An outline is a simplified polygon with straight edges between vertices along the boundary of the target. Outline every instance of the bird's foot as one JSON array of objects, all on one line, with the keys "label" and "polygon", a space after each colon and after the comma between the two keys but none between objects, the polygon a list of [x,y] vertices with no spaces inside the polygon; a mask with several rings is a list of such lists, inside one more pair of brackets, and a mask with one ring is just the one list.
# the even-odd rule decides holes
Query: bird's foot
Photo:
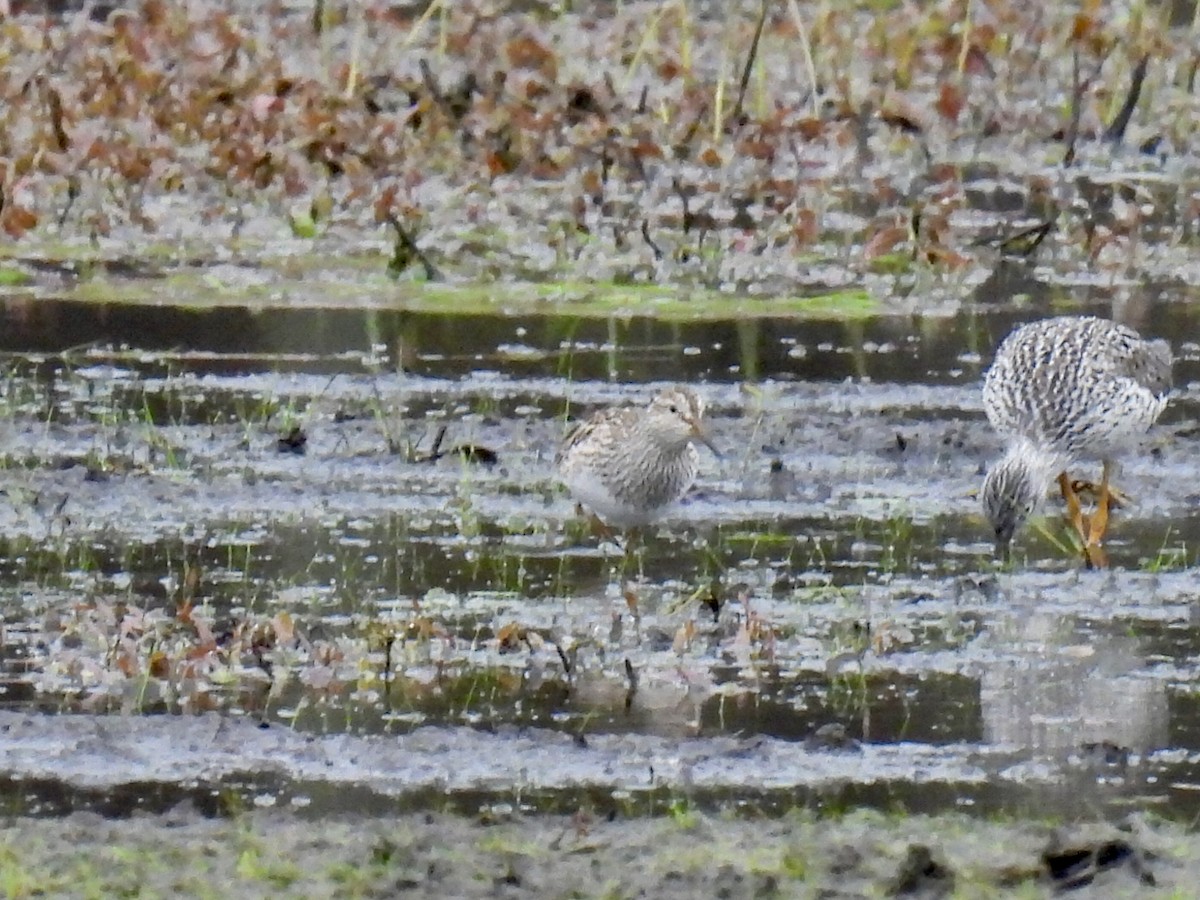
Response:
[{"label": "bird's foot", "polygon": [[1089,529],[1077,493],[1074,488],[1074,484],[1065,471],[1058,476],[1058,483],[1063,497],[1067,506],[1067,519],[1078,536],[1086,545]]},{"label": "bird's foot", "polygon": [[1091,569],[1100,569],[1107,568],[1109,563],[1107,555],[1102,546],[1097,542],[1089,541],[1085,542],[1082,548],[1082,553],[1086,568]]},{"label": "bird's foot", "polygon": [[[1108,504],[1110,509],[1121,509],[1132,505],[1135,501],[1131,495],[1109,484],[1108,489]],[[1088,495],[1094,502],[1098,502],[1101,490],[1101,486],[1085,479],[1076,479],[1071,482],[1071,489],[1078,495]]]},{"label": "bird's foot", "polygon": [[1090,515],[1081,512],[1077,520],[1069,517],[1071,542],[1084,561],[1086,568],[1093,569],[1107,568],[1109,564],[1107,555],[1102,546],[1101,541],[1104,531],[1100,517],[1094,514]]}]

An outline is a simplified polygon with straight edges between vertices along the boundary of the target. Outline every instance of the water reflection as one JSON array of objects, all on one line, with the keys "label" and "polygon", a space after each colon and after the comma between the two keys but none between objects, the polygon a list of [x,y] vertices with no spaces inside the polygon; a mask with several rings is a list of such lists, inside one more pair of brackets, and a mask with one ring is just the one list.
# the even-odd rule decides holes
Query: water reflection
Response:
[{"label": "water reflection", "polygon": [[[975,383],[995,346],[1017,323],[1051,313],[1049,296],[1032,299],[1029,309],[1012,310],[1013,281],[1003,280],[980,287],[977,300],[999,304],[983,316],[975,306],[952,317],[877,316],[848,322],[762,318],[684,324],[647,318],[588,319],[547,316],[457,315],[373,310],[250,310],[236,307],[208,310],[7,299],[0,308],[0,353],[54,355],[72,351],[72,360],[103,357],[105,348],[131,347],[140,352],[128,364],[145,375],[165,370],[233,375],[264,371],[365,374],[404,370],[418,376],[456,379],[473,370],[496,370],[513,377],[633,382],[679,380],[724,383],[776,380],[836,383],[848,379],[927,384]],[[1072,310],[1113,316],[1151,335],[1171,338],[1196,331],[1200,323],[1190,307],[1148,290],[1096,291],[1089,300],[1073,303]],[[1181,381],[1198,375],[1190,364],[1180,374]]]},{"label": "water reflection", "polygon": [[1147,664],[1138,640],[1097,630],[1081,635],[1063,616],[1037,610],[1020,616],[1002,615],[979,637],[982,643],[1004,648],[1002,658],[985,666],[979,683],[986,741],[1021,748],[1036,758],[1062,759],[1067,754],[1084,752],[1085,747],[1107,744],[1141,755],[1166,745],[1169,721],[1166,682],[1146,675]]}]

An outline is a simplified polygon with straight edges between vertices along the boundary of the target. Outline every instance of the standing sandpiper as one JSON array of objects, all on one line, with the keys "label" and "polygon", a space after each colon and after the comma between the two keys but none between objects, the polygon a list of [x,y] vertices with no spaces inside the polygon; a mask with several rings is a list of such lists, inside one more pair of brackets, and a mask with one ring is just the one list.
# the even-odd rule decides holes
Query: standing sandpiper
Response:
[{"label": "standing sandpiper", "polygon": [[[1172,355],[1166,342],[1145,340],[1129,328],[1104,319],[1067,316],[1034,322],[1018,327],[1002,343],[983,383],[983,404],[990,423],[1009,443],[1004,457],[987,472],[982,489],[982,506],[1000,545],[1006,549],[1015,532],[1040,506],[1052,481],[1057,478],[1073,526],[1080,535],[1088,565],[1105,565],[1100,543],[1107,527],[1110,499],[1110,476],[1114,457],[1134,444],[1155,422],[1166,405],[1171,386]],[[1067,475],[1067,468],[1085,458],[1102,459],[1103,475],[1090,525],[1085,521],[1075,487]]]},{"label": "standing sandpiper", "polygon": [[691,388],[676,386],[659,391],[644,408],[617,408],[602,410],[577,425],[565,439],[556,460],[560,476],[574,498],[609,525],[621,527],[646,525],[683,497],[696,478],[699,454],[692,441],[700,441],[717,453],[703,428],[704,400]]}]

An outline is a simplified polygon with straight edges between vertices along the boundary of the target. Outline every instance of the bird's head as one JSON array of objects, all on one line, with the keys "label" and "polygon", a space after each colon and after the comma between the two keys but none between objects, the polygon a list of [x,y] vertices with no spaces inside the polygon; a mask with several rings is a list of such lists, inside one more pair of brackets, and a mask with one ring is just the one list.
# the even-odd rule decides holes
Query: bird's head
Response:
[{"label": "bird's head", "polygon": [[704,427],[705,404],[702,397],[690,388],[677,386],[664,389],[654,396],[649,405],[647,413],[647,423],[652,437],[661,444],[672,449],[681,449],[694,439],[703,443],[719,455]]},{"label": "bird's head", "polygon": [[1014,535],[1025,522],[1039,510],[1043,502],[1053,466],[1032,448],[1023,445],[1013,448],[986,474],[980,496],[984,514],[993,530],[998,547],[1006,550]]}]

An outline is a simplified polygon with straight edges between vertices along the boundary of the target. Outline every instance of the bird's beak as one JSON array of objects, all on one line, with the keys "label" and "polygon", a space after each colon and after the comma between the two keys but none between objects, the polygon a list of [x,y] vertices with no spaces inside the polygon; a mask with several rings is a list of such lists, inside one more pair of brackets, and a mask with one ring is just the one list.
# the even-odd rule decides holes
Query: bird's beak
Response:
[{"label": "bird's beak", "polygon": [[722,454],[717,448],[701,424],[692,421],[692,432],[694,437],[708,447],[718,459],[722,459]]}]

